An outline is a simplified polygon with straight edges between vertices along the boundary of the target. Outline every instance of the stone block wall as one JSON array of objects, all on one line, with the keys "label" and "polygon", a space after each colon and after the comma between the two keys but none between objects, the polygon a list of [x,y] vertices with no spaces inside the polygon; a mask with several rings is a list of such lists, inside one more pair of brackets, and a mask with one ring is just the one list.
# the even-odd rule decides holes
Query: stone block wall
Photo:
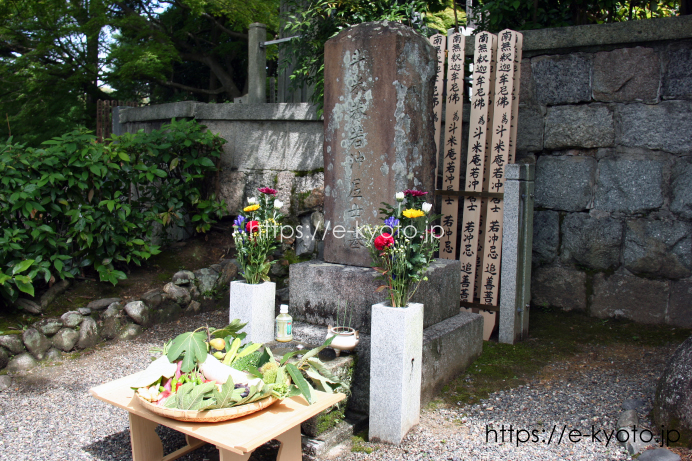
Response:
[{"label": "stone block wall", "polygon": [[587,35],[587,29],[601,28],[598,39],[570,48],[565,40],[560,49],[543,49],[537,41],[527,40],[523,58],[519,118],[518,161],[536,163],[532,298],[533,305],[583,310],[599,317],[622,317],[645,323],[661,323],[690,328],[692,320],[692,38],[692,17],[648,21],[647,28],[660,30],[644,32],[645,40],[637,38],[642,21],[622,25],[608,34],[609,25],[563,28],[563,35]]}]

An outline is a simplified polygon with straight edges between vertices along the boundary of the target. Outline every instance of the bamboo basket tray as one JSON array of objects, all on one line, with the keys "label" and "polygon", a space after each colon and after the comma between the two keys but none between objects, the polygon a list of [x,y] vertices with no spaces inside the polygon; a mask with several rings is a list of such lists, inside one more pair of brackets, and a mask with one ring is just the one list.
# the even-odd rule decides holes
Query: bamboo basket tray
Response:
[{"label": "bamboo basket tray", "polygon": [[171,409],[156,405],[144,399],[135,392],[136,397],[141,405],[148,410],[160,416],[180,421],[191,422],[220,422],[242,417],[256,412],[268,407],[278,400],[276,397],[270,396],[261,400],[247,404],[229,408],[203,411],[185,410]]}]

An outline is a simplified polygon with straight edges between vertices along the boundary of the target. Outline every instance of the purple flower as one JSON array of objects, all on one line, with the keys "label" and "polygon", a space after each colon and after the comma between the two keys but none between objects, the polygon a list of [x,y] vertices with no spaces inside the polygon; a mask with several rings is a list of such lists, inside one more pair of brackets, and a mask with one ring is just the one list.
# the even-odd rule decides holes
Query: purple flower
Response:
[{"label": "purple flower", "polygon": [[239,232],[243,232],[244,230],[244,222],[246,218],[244,216],[240,215],[234,220],[233,226],[237,226]]},{"label": "purple flower", "polygon": [[399,227],[400,221],[394,217],[390,217],[384,220],[384,225],[392,230],[394,234],[398,225]]}]

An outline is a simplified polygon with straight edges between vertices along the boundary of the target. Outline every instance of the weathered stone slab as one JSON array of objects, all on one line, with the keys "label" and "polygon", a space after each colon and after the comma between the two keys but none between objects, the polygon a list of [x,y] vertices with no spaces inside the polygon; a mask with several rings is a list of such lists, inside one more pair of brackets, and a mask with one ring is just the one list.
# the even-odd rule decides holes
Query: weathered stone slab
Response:
[{"label": "weathered stone slab", "polygon": [[92,310],[101,310],[105,309],[110,305],[121,301],[121,298],[103,298],[105,299],[100,299],[90,302],[86,307]]},{"label": "weathered stone slab", "polygon": [[535,84],[533,77],[531,63],[530,59],[522,59],[521,65],[521,69],[519,101],[520,104],[529,105],[533,105],[535,102]]},{"label": "weathered stone slab", "polygon": [[553,105],[575,103],[590,101],[591,97],[591,76],[592,62],[588,55],[571,54],[571,55],[546,56],[536,57],[531,60],[533,79],[536,83],[535,90],[536,99],[539,104]]},{"label": "weathered stone slab", "polygon": [[661,77],[660,60],[656,52],[652,48],[636,47],[634,48],[622,48],[607,52],[599,52],[595,54],[593,65],[593,96],[595,101],[614,102],[627,102],[640,101],[648,103],[655,103],[658,99],[658,93]]},{"label": "weathered stone slab", "polygon": [[[371,306],[386,299],[385,292],[376,293],[375,290],[383,283],[375,278],[379,274],[371,268],[367,268],[318,262],[305,262],[291,265],[289,279],[290,301],[290,312],[294,319],[324,326],[335,323],[337,308],[342,312],[346,303],[348,315],[351,319],[351,327],[365,334],[370,334]],[[436,259],[431,265],[426,274],[428,281],[422,283],[411,301],[425,304],[424,327],[428,327],[457,314],[459,309],[460,263],[456,260]]]},{"label": "weathered stone slab", "polygon": [[683,161],[679,161],[674,169],[675,178],[672,184],[672,199],[670,207],[671,211],[686,219],[692,220],[692,187],[689,186],[692,184],[692,164]]},{"label": "weathered stone slab", "polygon": [[535,206],[566,211],[583,211],[592,207],[596,180],[597,161],[593,158],[585,156],[544,156],[538,158],[536,170],[535,195]]},{"label": "weathered stone slab", "polygon": [[672,284],[670,299],[667,315],[666,323],[676,327],[687,328],[692,328],[692,279],[673,281]]},{"label": "weathered stone slab", "polygon": [[547,149],[585,148],[609,147],[614,145],[615,135],[615,129],[613,119],[613,114],[608,106],[600,104],[592,104],[588,105],[548,107],[546,116],[544,146]]},{"label": "weathered stone slab", "polygon": [[532,304],[539,306],[560,308],[564,310],[586,310],[587,304],[586,281],[586,273],[581,271],[566,268],[558,266],[545,266],[532,270],[532,277],[531,293],[532,297]]},{"label": "weathered stone slab", "polygon": [[624,270],[608,277],[602,273],[595,274],[593,282],[593,294],[590,313],[600,318],[619,317],[630,319],[640,323],[655,324],[664,323],[670,285],[670,282],[640,278],[629,274]]},{"label": "weathered stone slab", "polygon": [[637,147],[643,147],[656,150],[662,150],[677,154],[692,154],[692,136],[689,136],[689,129],[692,124],[692,101],[665,101],[658,104],[652,105],[635,103],[616,106],[616,117],[618,121],[618,130],[616,136],[616,143],[626,146]]},{"label": "weathered stone slab", "polygon": [[663,76],[662,89],[662,95],[664,99],[692,99],[692,49],[688,48],[675,49],[668,52],[668,62]]},{"label": "weathered stone slab", "polygon": [[555,211],[538,211],[534,212],[533,234],[532,263],[537,266],[551,263],[556,259],[559,245],[559,213]]},{"label": "weathered stone slab", "polygon": [[664,221],[658,220],[652,221],[639,219],[627,221],[625,235],[624,258],[625,267],[631,272],[637,275],[677,279],[692,276],[692,227],[689,223],[678,221]]},{"label": "weathered stone slab", "polygon": [[630,213],[642,213],[660,208],[663,204],[664,200],[665,174],[667,166],[666,162],[659,158],[642,158],[623,156],[600,159],[598,166],[598,178],[595,196],[594,208],[605,211]]},{"label": "weathered stone slab", "polygon": [[543,147],[544,117],[543,110],[539,107],[520,106],[518,118],[519,118],[517,133],[517,151],[532,152],[541,151]]},{"label": "weathered stone slab", "polygon": [[610,217],[603,217],[597,218],[585,213],[572,213],[565,217],[562,224],[562,252],[561,259],[565,262],[575,262],[596,270],[606,270],[619,266],[620,258],[620,249],[622,241],[622,223]]},{"label": "weathered stone slab", "polygon": [[355,231],[357,225],[380,223],[378,212],[381,201],[393,203],[396,192],[411,189],[431,191],[434,186],[435,150],[432,106],[436,64],[435,50],[427,39],[402,24],[387,22],[360,24],[345,30],[325,44],[325,102],[324,107],[325,219],[330,222],[332,231],[325,236],[325,261],[369,267],[370,259],[368,251]]},{"label": "weathered stone slab", "polygon": [[425,405],[436,397],[444,385],[454,379],[481,355],[483,344],[483,319],[482,315],[466,312],[461,312],[455,316],[424,329],[422,364],[423,375],[421,386],[421,405]]}]

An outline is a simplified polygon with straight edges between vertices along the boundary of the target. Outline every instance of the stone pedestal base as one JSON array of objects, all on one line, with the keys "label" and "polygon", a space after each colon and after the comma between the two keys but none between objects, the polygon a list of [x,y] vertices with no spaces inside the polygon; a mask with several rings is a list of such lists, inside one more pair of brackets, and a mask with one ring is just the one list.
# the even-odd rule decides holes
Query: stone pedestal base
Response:
[{"label": "stone pedestal base", "polygon": [[[335,325],[337,309],[341,318],[346,302],[348,315],[351,319],[350,326],[363,334],[370,334],[371,306],[386,299],[386,292],[374,292],[383,282],[376,279],[377,272],[370,268],[327,263],[319,261],[311,261],[291,265],[289,281],[290,293],[290,312],[294,319],[317,325]],[[424,328],[432,326],[459,313],[460,262],[455,260],[435,259],[426,273],[429,281],[421,283],[411,302],[424,304]]]},{"label": "stone pedestal base", "polygon": [[381,303],[372,306],[372,326],[371,345],[369,437],[371,441],[379,441],[394,444],[399,444],[411,428],[419,422],[421,389],[423,332],[423,304],[411,304],[405,308],[391,308]]},{"label": "stone pedestal base", "polygon": [[230,305],[229,320],[238,319],[247,324],[242,331],[247,333],[246,340],[258,343],[267,343],[274,340],[275,300],[276,286],[275,282],[265,282],[261,284],[248,284],[243,281],[232,281],[230,289]]}]

